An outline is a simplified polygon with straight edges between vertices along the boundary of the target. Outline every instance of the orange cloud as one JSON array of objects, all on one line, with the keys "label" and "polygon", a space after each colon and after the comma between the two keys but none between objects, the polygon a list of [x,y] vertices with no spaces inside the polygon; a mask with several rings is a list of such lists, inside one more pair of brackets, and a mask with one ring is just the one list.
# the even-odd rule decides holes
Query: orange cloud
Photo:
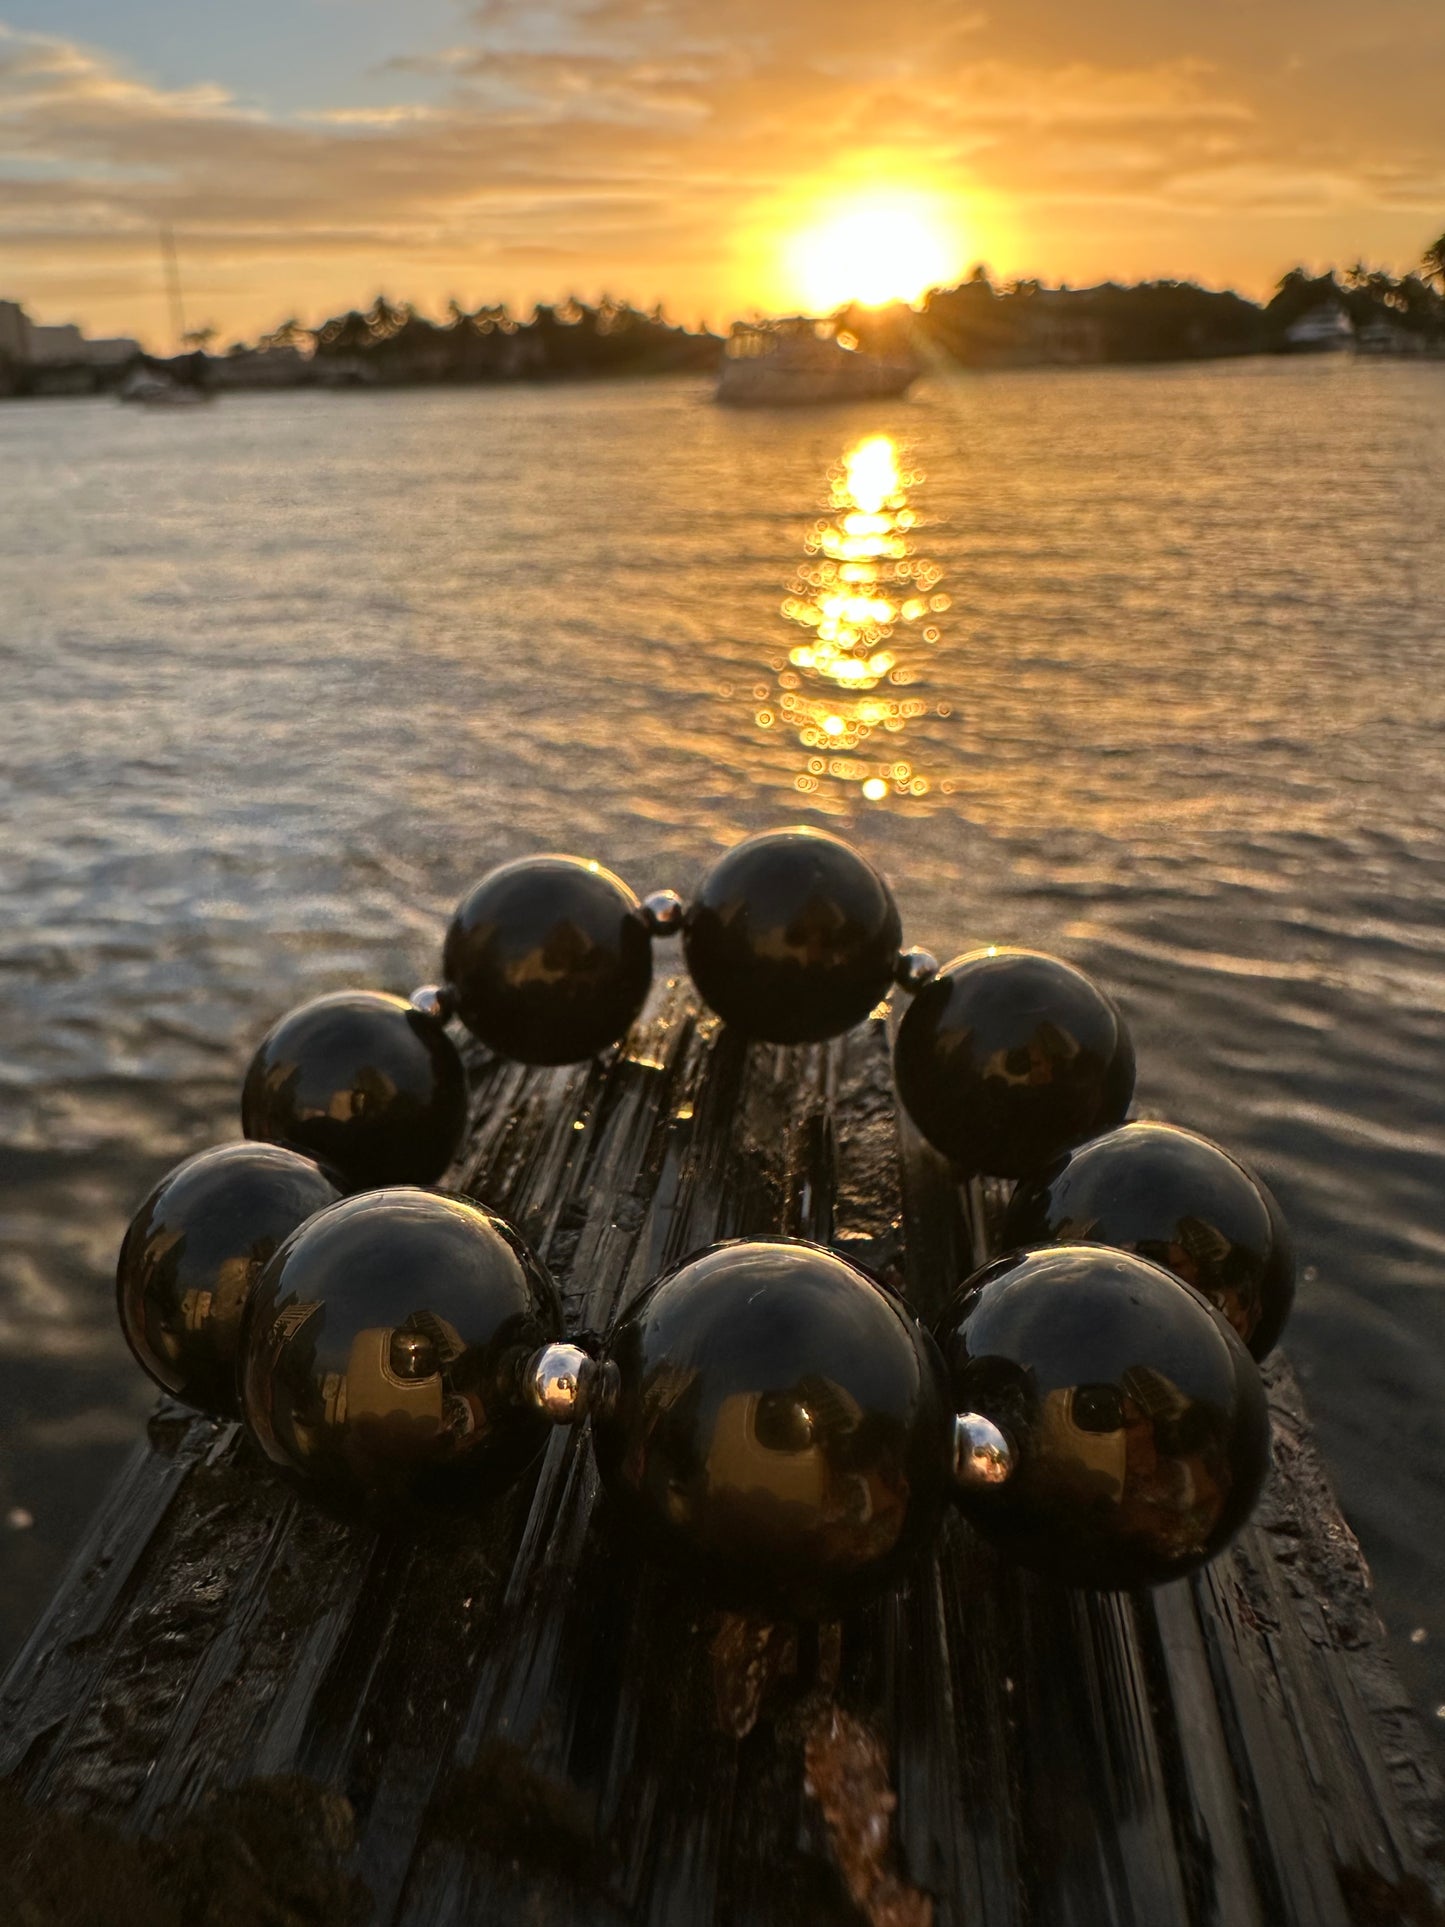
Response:
[{"label": "orange cloud", "polygon": [[998,16],[917,0],[880,12],[874,0],[737,0],[723,13],[699,0],[498,1],[473,9],[465,41],[445,53],[387,63],[388,100],[282,116],[243,106],[211,77],[166,89],[92,47],[0,28],[0,240],[10,294],[55,318],[74,311],[96,329],[161,327],[157,229],[178,231],[191,313],[249,332],[293,311],[315,318],[384,287],[440,306],[448,294],[515,303],[604,288],[719,318],[782,297],[763,239],[840,181],[913,180],[958,210],[960,263],[984,243],[996,269],[1065,277],[1187,272],[1257,287],[1299,255],[1410,257],[1445,210],[1445,137],[1433,91],[1445,52],[1445,13],[1403,0],[1379,0],[1367,17],[1337,0],[1283,0],[1205,12],[1114,0],[1082,16],[1062,0],[1020,0]]}]

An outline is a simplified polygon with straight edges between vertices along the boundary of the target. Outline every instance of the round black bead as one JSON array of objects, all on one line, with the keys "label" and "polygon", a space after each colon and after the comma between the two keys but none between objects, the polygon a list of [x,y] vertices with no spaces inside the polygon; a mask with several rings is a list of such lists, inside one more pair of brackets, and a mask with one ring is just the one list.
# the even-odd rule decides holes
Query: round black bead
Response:
[{"label": "round black bead", "polygon": [[1056,958],[1021,949],[989,948],[956,958],[919,992],[902,1019],[895,1047],[895,1070],[900,1099],[927,1140],[969,1173],[1017,1178],[1038,1170],[1065,1151],[1122,1121],[1133,1093],[1135,1055],[1127,1027],[1114,1003],[1083,973]]},{"label": "round black bead", "polygon": [[122,1243],[117,1270],[117,1301],[122,1328],[135,1357],[154,1380],[177,1399],[221,1418],[239,1415],[237,1368],[243,1310],[258,1274],[282,1242],[308,1218],[338,1200],[341,1193],[313,1161],[272,1145],[237,1143],[216,1147],[184,1161],[163,1178],[135,1215]]},{"label": "round black bead", "polygon": [[1268,1411],[1256,1364],[1225,1320],[1193,1289],[1142,1258],[1098,1246],[1066,1245],[1012,1255],[986,1268],[960,1288],[936,1326],[948,1366],[950,1394],[957,1410],[979,1412],[1004,1430],[1017,1460],[1006,1482],[959,1497],[977,1527],[1012,1558],[1072,1585],[1117,1589],[1160,1583],[1185,1574],[1219,1551],[1251,1511],[1268,1465]]},{"label": "round black bead", "polygon": [[1003,1243],[1013,1247],[1059,1243],[1099,1243],[1131,1251],[1163,1267],[1196,1288],[1220,1310],[1258,1360],[1268,1355],[1285,1323],[1293,1297],[1295,1265],[1292,1241],[1282,1213],[1268,1187],[1237,1160],[1206,1138],[1169,1124],[1139,1121],[1092,1140],[1016,1190],[1003,1225]]},{"label": "round black bead", "polygon": [[711,869],[687,912],[684,928],[685,961],[701,996],[717,1014],[747,1037],[781,1043],[811,1042],[840,1035],[862,1021],[888,992],[899,957],[901,919],[888,884],[856,850],[830,834],[806,827],[755,835],[734,847]]},{"label": "round black bead", "polygon": [[388,1184],[428,1184],[442,1174],[457,1152],[465,1126],[467,1107],[466,1075],[458,1052],[441,1024],[393,995],[368,991],[344,991],[315,999],[284,1016],[264,1038],[248,1069],[242,1093],[242,1126],[247,1137],[281,1144],[314,1158],[339,1176],[348,1191]]},{"label": "round black bead", "polygon": [[781,1240],[725,1243],[691,1259],[652,1285],[624,1315],[607,1343],[615,1394],[593,1421],[598,1467],[623,1525],[652,1553],[699,1582],[717,1603],[776,1614],[832,1617],[893,1581],[935,1530],[946,1492],[950,1423],[936,1348],[902,1304],[846,1259],[816,1246]]},{"label": "round black bead", "polygon": [[561,1305],[547,1272],[503,1219],[471,1201],[396,1187],[345,1200],[307,1223],[269,1262],[253,1289],[242,1337],[242,1387],[245,1416],[267,1456],[343,1498],[384,1501],[428,1490],[483,1497],[509,1484],[543,1443],[550,1425],[524,1395],[521,1370],[534,1351],[562,1335]]},{"label": "round black bead", "polygon": [[456,992],[461,1019],[480,1041],[505,1056],[533,1064],[560,1064],[588,1059],[625,1036],[642,1008],[652,979],[651,933],[642,905],[622,880],[597,864],[564,856],[519,859],[493,870],[460,902],[447,931],[443,954],[444,974]]}]

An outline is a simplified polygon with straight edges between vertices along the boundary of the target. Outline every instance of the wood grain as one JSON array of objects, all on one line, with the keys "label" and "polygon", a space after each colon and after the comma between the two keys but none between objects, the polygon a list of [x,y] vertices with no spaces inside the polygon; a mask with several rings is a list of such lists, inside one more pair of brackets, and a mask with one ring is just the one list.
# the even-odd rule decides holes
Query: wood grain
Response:
[{"label": "wood grain", "polygon": [[[1006,1568],[955,1518],[906,1588],[840,1625],[793,1628],[720,1615],[618,1553],[584,1437],[558,1433],[527,1483],[478,1517],[419,1515],[408,1534],[384,1537],[322,1513],[271,1475],[239,1432],[163,1406],[0,1691],[0,1915],[40,1923],[91,1920],[100,1868],[125,1866],[127,1896],[111,1920],[257,1921],[346,1920],[426,1927],[482,1922],[873,1923],[873,1927],[1337,1927],[1445,1921],[1440,1784],[1392,1669],[1357,1544],[1338,1515],[1288,1366],[1270,1370],[1276,1465],[1256,1522],[1213,1568],[1149,1596],[1072,1595]],[[998,1198],[963,1194],[912,1132],[899,1133],[882,1021],[826,1048],[745,1047],[698,1013],[684,984],[665,984],[624,1050],[593,1065],[543,1072],[476,1057],[472,1130],[452,1183],[508,1213],[555,1271],[573,1328],[598,1331],[662,1267],[716,1238],[781,1231],[832,1243],[901,1282],[926,1317],[985,1249]]]}]

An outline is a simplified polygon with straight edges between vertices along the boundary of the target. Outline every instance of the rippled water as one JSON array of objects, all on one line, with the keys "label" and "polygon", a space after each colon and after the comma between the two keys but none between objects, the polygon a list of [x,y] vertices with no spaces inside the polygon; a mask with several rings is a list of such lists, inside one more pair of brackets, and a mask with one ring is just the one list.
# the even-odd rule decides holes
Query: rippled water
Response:
[{"label": "rippled water", "polygon": [[[924,387],[910,401],[789,416],[715,411],[692,382],[525,391],[239,397],[175,415],[69,401],[0,407],[0,1439],[0,1637],[19,1636],[151,1402],[112,1320],[112,1259],[130,1208],[170,1162],[236,1130],[235,1091],[251,1042],[287,1003],[347,982],[406,988],[433,972],[442,921],[467,882],[503,857],[556,846],[598,855],[641,889],[690,885],[713,853],[746,831],[812,815],[856,838],[895,881],[909,938],[947,955],[984,939],[1055,947],[1099,974],[1124,1002],[1141,1050],[1140,1103],[1219,1137],[1264,1168],[1297,1227],[1305,1279],[1289,1336],[1347,1512],[1366,1544],[1401,1662],[1427,1712],[1445,1700],[1445,1185],[1442,1180],[1445,954],[1445,369],[1322,363],[1004,374]],[[847,608],[848,516],[876,510],[907,569],[884,612]],[[899,472],[876,503],[859,493],[845,456],[889,436]],[[865,680],[815,649],[856,616]]]}]

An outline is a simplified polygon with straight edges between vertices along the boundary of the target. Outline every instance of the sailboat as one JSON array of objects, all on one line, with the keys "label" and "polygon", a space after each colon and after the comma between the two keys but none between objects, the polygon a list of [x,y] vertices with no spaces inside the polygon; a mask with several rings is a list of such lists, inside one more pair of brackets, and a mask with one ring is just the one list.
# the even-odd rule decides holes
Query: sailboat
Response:
[{"label": "sailboat", "polygon": [[[119,401],[159,407],[192,407],[214,401],[213,391],[197,382],[179,381],[168,371],[141,365],[129,375],[118,391]],[[177,259],[173,231],[166,227],[161,230],[162,260],[169,298],[172,327],[178,346],[184,347],[186,333]]]}]

